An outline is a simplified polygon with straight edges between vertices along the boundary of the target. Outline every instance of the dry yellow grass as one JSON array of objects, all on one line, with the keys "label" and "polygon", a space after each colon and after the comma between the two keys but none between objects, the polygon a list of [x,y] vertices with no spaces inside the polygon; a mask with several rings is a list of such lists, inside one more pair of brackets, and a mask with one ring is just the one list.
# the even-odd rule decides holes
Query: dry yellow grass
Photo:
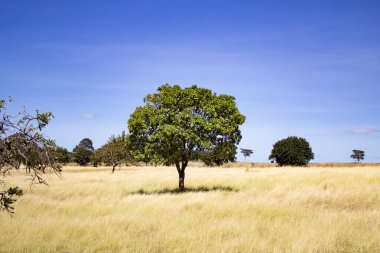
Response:
[{"label": "dry yellow grass", "polygon": [[14,216],[0,213],[0,252],[380,252],[380,167],[287,168],[201,168],[191,167],[187,169],[186,184],[192,191],[180,194],[174,192],[178,180],[175,168],[157,167],[134,167],[122,168],[112,175],[109,168],[93,168],[65,167],[62,180],[50,175],[50,186],[34,186],[31,193],[25,175],[14,174],[7,178],[8,182],[23,186],[25,193],[17,202]]}]

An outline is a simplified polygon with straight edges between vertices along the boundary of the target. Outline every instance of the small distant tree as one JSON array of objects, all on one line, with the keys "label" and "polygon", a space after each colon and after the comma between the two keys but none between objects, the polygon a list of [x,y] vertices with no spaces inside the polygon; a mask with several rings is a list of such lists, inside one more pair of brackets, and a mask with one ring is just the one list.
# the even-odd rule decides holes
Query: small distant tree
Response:
[{"label": "small distant tree", "polygon": [[351,158],[355,159],[355,161],[356,159],[359,164],[360,160],[364,160],[365,152],[361,150],[355,150],[351,151],[354,153],[351,156]]},{"label": "small distant tree", "polygon": [[81,146],[92,152],[94,152],[95,149],[94,149],[92,140],[88,138],[85,138],[81,140],[79,144]]},{"label": "small distant tree", "polygon": [[245,158],[246,161],[246,157],[251,157],[249,156],[253,154],[253,151],[251,149],[247,149],[241,148],[241,155],[242,153]]},{"label": "small distant tree", "polygon": [[[10,97],[8,101],[0,100],[0,176],[9,173],[13,170],[19,169],[21,162],[31,173],[31,183],[38,183],[47,184],[44,175],[45,169],[49,167],[59,176],[60,166],[54,162],[54,158],[52,157],[52,153],[56,146],[53,140],[50,140],[44,137],[42,131],[52,118],[53,114],[49,112],[43,113],[37,110],[35,114],[28,113],[25,108],[21,111],[13,115],[8,112],[7,103],[13,102]],[[15,196],[22,196],[22,190],[17,187],[12,187],[6,190],[0,190],[0,211],[13,212],[12,204],[16,201]],[[5,180],[0,180],[0,186],[5,184]]]},{"label": "small distant tree", "polygon": [[147,95],[144,100],[145,104],[136,108],[128,122],[129,135],[128,144],[134,157],[139,160],[148,159],[154,164],[175,165],[179,176],[179,190],[183,191],[185,187],[185,170],[189,161],[193,157],[193,152],[201,152],[199,158],[209,165],[219,165],[229,161],[235,161],[236,145],[241,141],[241,133],[238,127],[245,122],[245,117],[239,112],[233,96],[225,95],[217,95],[208,89],[198,87],[194,85],[183,89],[178,85],[172,86],[165,84],[158,88],[157,93]]},{"label": "small distant tree", "polygon": [[124,131],[121,135],[117,136],[113,136],[109,139],[107,143],[105,144],[100,148],[96,150],[94,154],[96,158],[97,159],[101,162],[106,164],[112,166],[112,173],[114,173],[116,166],[120,165],[125,164],[132,161],[132,158],[127,148],[126,143],[127,137]]},{"label": "small distant tree", "polygon": [[296,166],[302,166],[307,165],[310,160],[314,159],[314,154],[308,142],[303,138],[293,136],[281,140],[275,143],[272,150],[270,157],[269,155],[269,160],[275,161],[281,166],[289,165]]},{"label": "small distant tree", "polygon": [[85,138],[80,141],[80,143],[73,149],[73,153],[75,162],[82,166],[84,166],[88,163],[90,162],[92,154],[94,153],[94,149],[92,141],[88,138]]}]

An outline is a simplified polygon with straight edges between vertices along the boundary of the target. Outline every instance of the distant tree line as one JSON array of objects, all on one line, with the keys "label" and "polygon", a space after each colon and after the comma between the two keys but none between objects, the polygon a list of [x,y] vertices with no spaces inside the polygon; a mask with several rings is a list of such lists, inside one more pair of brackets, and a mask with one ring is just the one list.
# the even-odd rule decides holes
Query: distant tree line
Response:
[{"label": "distant tree line", "polygon": [[[178,187],[180,191],[185,191],[185,171],[190,161],[199,160],[210,166],[218,166],[228,162],[236,162],[237,146],[242,138],[240,127],[245,121],[245,116],[240,113],[237,107],[233,96],[217,94],[208,89],[200,88],[195,85],[184,89],[177,85],[165,84],[158,88],[156,93],[146,95],[144,99],[144,105],[137,107],[128,120],[128,135],[124,132],[116,136],[111,136],[107,142],[96,150],[90,138],[83,138],[71,153],[65,148],[56,145],[54,141],[44,137],[42,130],[53,117],[53,113],[42,113],[37,110],[35,114],[31,114],[24,110],[15,115],[9,115],[7,108],[7,101],[0,100],[0,173],[5,174],[12,170],[19,170],[22,166],[32,177],[32,182],[47,183],[43,174],[51,170],[59,175],[62,165],[74,162],[81,166],[91,164],[95,167],[99,165],[112,166],[112,174],[117,166],[140,163],[156,165],[161,164],[168,166],[174,164],[178,172],[179,182]],[[290,136],[275,143],[268,159],[280,166],[305,166],[314,158],[314,154],[308,141],[302,137]],[[22,195],[21,189],[15,187],[0,191],[0,210],[11,212],[15,197]],[[364,150],[353,150],[351,157],[359,162],[364,159]],[[253,154],[253,150],[241,147],[240,151],[245,159]],[[0,184],[5,185],[4,180]]]}]

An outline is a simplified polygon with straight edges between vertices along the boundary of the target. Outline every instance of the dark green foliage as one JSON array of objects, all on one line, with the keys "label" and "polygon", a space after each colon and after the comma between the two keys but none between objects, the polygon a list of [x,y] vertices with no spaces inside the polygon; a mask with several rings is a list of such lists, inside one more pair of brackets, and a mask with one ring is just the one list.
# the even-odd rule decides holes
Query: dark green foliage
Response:
[{"label": "dark green foliage", "polygon": [[84,147],[77,145],[73,150],[74,157],[74,161],[79,164],[79,165],[84,166],[88,163],[90,162],[90,157],[91,159],[92,152],[87,149]]},{"label": "dark green foliage", "polygon": [[[10,168],[18,170],[22,163],[25,167],[28,174],[33,170],[37,170],[44,173],[47,167],[57,166],[54,168],[58,169],[59,165],[55,164],[54,155],[54,150],[56,149],[56,145],[53,141],[45,139],[39,134],[34,133],[33,136],[26,134],[28,133],[21,132],[4,137],[6,138],[0,140],[0,146],[2,151],[0,155],[0,159],[3,164],[1,169]],[[29,129],[29,134],[31,134],[36,128],[34,129]]]},{"label": "dark green foliage", "polygon": [[5,211],[11,213],[13,213],[14,207],[13,209],[12,204],[17,200],[13,197],[18,196],[22,196],[23,193],[21,189],[17,187],[12,187],[8,189],[8,190],[0,192],[0,211]]},{"label": "dark green foliage", "polygon": [[71,161],[72,157],[71,153],[65,148],[61,147],[57,147],[54,151],[54,158],[56,162],[61,164],[65,165]]},{"label": "dark green foliage", "polygon": [[351,158],[358,160],[356,161],[359,162],[361,161],[359,160],[364,160],[365,152],[361,150],[353,150],[353,155],[352,153]]},{"label": "dark green foliage", "polygon": [[234,143],[225,143],[221,142],[223,143],[219,143],[210,151],[204,151],[200,156],[200,160],[201,160],[208,166],[220,166],[227,162],[234,162],[236,158],[235,159],[236,151],[236,147]]},{"label": "dark green foliage", "polygon": [[[185,169],[190,159],[199,158],[209,165],[220,165],[229,161],[235,161],[236,145],[241,141],[240,125],[244,123],[245,118],[239,111],[236,106],[234,97],[226,95],[217,95],[210,90],[193,86],[183,89],[177,85],[172,86],[165,84],[158,88],[158,93],[149,94],[144,98],[145,105],[137,107],[128,122],[129,133],[128,143],[134,157],[140,161],[149,161],[155,164],[175,165],[180,177],[179,188],[183,190],[184,186]],[[196,156],[192,155],[195,151]]]},{"label": "dark green foliage", "polygon": [[247,149],[241,148],[241,152],[245,158],[245,160],[247,156],[248,158],[252,153],[253,155],[253,151],[251,149]]},{"label": "dark green foliage", "polygon": [[115,170],[115,167],[119,165],[129,163],[127,162],[132,162],[132,158],[127,148],[126,143],[127,137],[124,131],[121,135],[117,136],[113,136],[109,139],[107,143],[100,148],[96,150],[93,156],[95,161],[104,163],[104,164],[112,166],[112,174]]},{"label": "dark green foliage", "polygon": [[308,142],[303,138],[292,136],[281,140],[275,143],[272,150],[271,154],[269,157],[270,160],[274,160],[281,166],[291,165],[294,166],[302,166],[307,165],[310,160],[314,159],[314,155],[310,146]]},{"label": "dark green foliage", "polygon": [[32,169],[41,171],[44,173],[47,168],[50,167],[50,164],[55,162],[54,157],[55,143],[50,146],[44,146],[42,147],[37,144],[32,142],[30,143],[24,143],[22,142],[18,144],[17,149],[23,153],[21,160],[25,166],[28,173],[30,173]]},{"label": "dark green foliage", "polygon": [[79,144],[79,146],[83,147],[88,150],[92,152],[94,152],[95,149],[94,149],[92,140],[88,138],[85,138],[81,140]]},{"label": "dark green foliage", "polygon": [[93,166],[93,167],[97,167],[102,164],[102,160],[100,154],[99,149],[96,149],[92,155],[91,154],[90,160]]},{"label": "dark green foliage", "polygon": [[201,160],[200,157],[201,157],[203,152],[201,151],[195,151],[191,153],[189,160],[192,161],[197,161]]},{"label": "dark green foliage", "polygon": [[79,165],[84,166],[90,162],[92,154],[94,153],[94,150],[92,141],[88,138],[85,138],[80,141],[80,142],[73,150],[74,161],[79,164]]}]

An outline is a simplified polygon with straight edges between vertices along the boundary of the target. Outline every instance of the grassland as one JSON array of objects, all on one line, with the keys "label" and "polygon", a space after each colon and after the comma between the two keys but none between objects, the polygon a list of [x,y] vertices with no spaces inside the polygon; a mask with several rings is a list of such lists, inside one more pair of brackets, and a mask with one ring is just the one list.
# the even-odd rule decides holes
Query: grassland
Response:
[{"label": "grassland", "polygon": [[62,180],[50,175],[50,186],[33,186],[31,192],[25,175],[17,174],[6,177],[9,183],[23,186],[25,193],[16,203],[14,216],[0,213],[0,252],[380,252],[380,166],[362,167],[256,168],[240,168],[187,168],[186,180],[188,192],[179,194],[175,191],[178,179],[176,169],[163,167],[124,167],[111,174],[111,168],[91,168],[65,167]]}]

